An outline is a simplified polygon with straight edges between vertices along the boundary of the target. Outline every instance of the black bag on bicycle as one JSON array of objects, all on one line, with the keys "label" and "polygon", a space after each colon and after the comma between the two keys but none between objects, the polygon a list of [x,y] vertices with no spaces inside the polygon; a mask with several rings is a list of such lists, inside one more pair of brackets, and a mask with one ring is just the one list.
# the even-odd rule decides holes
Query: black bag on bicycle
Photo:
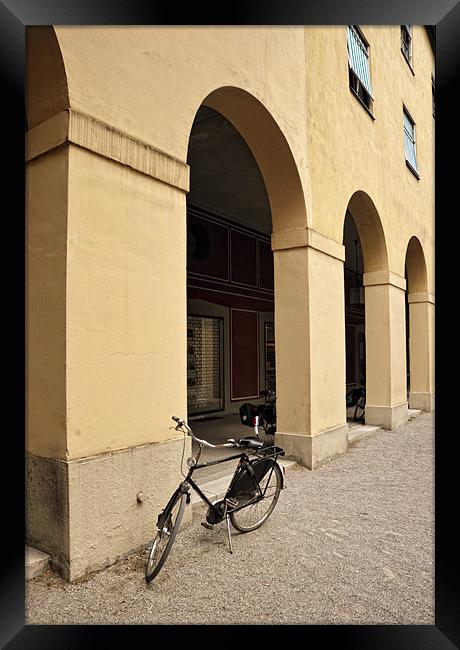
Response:
[{"label": "black bag on bicycle", "polygon": [[258,410],[258,406],[248,403],[243,403],[239,408],[240,420],[243,425],[253,428],[255,423],[255,417],[259,414]]}]

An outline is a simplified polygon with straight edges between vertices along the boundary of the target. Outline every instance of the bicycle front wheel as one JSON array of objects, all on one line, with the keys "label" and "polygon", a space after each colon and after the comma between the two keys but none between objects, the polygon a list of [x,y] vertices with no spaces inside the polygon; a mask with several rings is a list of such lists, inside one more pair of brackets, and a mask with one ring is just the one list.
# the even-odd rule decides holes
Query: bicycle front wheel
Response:
[{"label": "bicycle front wheel", "polygon": [[230,513],[230,520],[235,529],[241,532],[248,532],[254,530],[262,525],[268,518],[275,507],[278,500],[281,489],[283,479],[281,469],[276,462],[273,466],[273,471],[268,471],[266,475],[260,480],[260,486],[263,496],[257,501],[240,509]]},{"label": "bicycle front wheel", "polygon": [[181,522],[187,499],[187,495],[178,493],[176,498],[169,508],[167,513],[165,513],[164,521],[162,529],[158,531],[153,541],[149,554],[146,570],[146,580],[149,582],[154,579],[161,569],[167,558],[173,544]]}]

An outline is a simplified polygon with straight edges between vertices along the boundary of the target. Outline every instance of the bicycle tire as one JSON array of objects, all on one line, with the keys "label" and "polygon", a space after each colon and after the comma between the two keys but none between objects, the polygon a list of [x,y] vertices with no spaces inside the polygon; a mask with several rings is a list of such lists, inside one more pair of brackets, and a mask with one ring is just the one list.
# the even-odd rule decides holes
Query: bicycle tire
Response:
[{"label": "bicycle tire", "polygon": [[[160,532],[158,531],[153,541],[152,546],[149,552],[146,569],[146,582],[150,582],[156,577],[163,566],[169,554],[176,537],[184,513],[187,497],[187,495],[178,493],[177,497],[170,506],[168,512],[165,516],[165,525]],[[162,545],[166,540],[166,545],[162,549]]]},{"label": "bicycle tire", "polygon": [[[249,505],[230,513],[230,521],[235,529],[243,533],[252,531],[260,527],[266,521],[273,511],[277,503],[283,482],[282,470],[276,461],[273,466],[273,471],[268,471],[266,476],[259,482],[262,489],[266,488],[264,480],[269,480],[270,484],[267,488],[267,490],[271,488],[273,477],[275,477],[275,486],[273,495],[261,499],[254,504]],[[250,524],[244,523],[248,521],[250,513],[256,514],[260,509],[260,504],[267,500],[268,498],[272,499],[267,511],[262,514],[259,519]]]}]

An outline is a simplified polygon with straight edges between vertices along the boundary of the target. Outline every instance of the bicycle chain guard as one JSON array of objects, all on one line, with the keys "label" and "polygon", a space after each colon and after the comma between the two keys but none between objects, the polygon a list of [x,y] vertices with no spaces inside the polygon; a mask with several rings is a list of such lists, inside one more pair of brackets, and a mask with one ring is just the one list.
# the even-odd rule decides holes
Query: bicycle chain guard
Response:
[{"label": "bicycle chain guard", "polygon": [[227,511],[225,500],[214,502],[212,507],[209,508],[206,516],[206,520],[209,524],[213,525],[219,523],[225,519],[226,513],[226,509]]}]

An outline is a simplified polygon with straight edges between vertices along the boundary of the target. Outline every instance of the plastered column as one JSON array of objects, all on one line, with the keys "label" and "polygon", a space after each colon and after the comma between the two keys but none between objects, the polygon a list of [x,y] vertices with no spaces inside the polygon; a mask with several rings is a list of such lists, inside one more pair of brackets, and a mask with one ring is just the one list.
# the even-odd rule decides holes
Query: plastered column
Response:
[{"label": "plastered column", "polygon": [[410,357],[410,384],[409,405],[410,409],[420,409],[431,412],[434,408],[434,296],[427,293],[413,293],[408,296],[409,307]]},{"label": "plastered column", "polygon": [[60,561],[68,555],[68,498],[66,474],[63,468],[67,445],[66,410],[66,268],[68,181],[68,148],[62,147],[30,161],[26,167],[27,280],[26,371],[26,452],[25,475],[26,509],[26,543],[48,553]]},{"label": "plastered column", "polygon": [[[154,532],[154,518],[179,482],[183,441],[172,428],[171,415],[186,416],[186,221],[185,198],[188,187],[188,165],[87,116],[70,110],[59,113],[28,133],[29,291],[29,389],[27,485],[28,543],[48,553],[65,578],[72,580],[110,563],[149,542]],[[190,440],[186,439],[184,457],[190,453]]]},{"label": "plastered column", "polygon": [[366,406],[365,419],[366,423],[381,426],[388,429],[392,429],[407,421],[408,409],[406,386],[405,283],[405,279],[391,272],[373,272],[364,274],[365,296],[366,374]]},{"label": "plastered column", "polygon": [[343,247],[311,230],[304,229],[272,236],[272,246],[274,253],[275,281],[275,316],[277,395],[277,440],[289,456],[295,458],[306,467],[314,468],[326,460],[346,452],[348,441],[344,392],[345,378],[344,304],[343,285]]}]

